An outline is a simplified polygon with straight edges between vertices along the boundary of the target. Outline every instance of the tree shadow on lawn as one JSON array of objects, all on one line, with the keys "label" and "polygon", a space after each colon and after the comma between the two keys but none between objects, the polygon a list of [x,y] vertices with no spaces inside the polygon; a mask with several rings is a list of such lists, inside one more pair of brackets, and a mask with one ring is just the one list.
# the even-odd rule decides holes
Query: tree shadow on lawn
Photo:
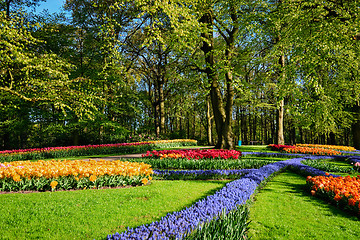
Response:
[{"label": "tree shadow on lawn", "polygon": [[[328,200],[324,199],[314,196],[312,196],[308,190],[305,182],[307,178],[304,178],[304,184],[296,183],[290,183],[286,181],[271,180],[273,181],[271,182],[277,182],[285,186],[288,190],[283,191],[286,193],[294,194],[302,198],[304,202],[308,202],[312,204],[315,204],[320,208],[326,212],[330,212],[329,215],[331,214],[342,217],[347,218],[354,221],[359,221],[360,219],[359,215],[353,212],[346,209],[340,208],[329,202]],[[260,191],[272,191],[274,190],[268,189],[263,189]],[[304,176],[298,175],[302,177]]]}]

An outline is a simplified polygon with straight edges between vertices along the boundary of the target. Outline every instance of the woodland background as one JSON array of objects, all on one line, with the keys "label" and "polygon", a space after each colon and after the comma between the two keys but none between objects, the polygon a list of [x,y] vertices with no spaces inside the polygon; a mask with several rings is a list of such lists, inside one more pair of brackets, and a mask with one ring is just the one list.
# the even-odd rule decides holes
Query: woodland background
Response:
[{"label": "woodland background", "polygon": [[359,78],[360,24],[360,3],[356,0],[228,0],[178,1],[145,0],[127,1],[105,0],[67,0],[64,7],[66,11],[51,15],[47,11],[35,14],[30,10],[42,0],[0,0],[0,150],[7,149],[124,142],[156,139],[183,138],[197,139],[200,144],[213,144],[220,148],[233,148],[239,139],[244,144],[278,144],[313,143],[350,145],[360,149],[360,82]]}]

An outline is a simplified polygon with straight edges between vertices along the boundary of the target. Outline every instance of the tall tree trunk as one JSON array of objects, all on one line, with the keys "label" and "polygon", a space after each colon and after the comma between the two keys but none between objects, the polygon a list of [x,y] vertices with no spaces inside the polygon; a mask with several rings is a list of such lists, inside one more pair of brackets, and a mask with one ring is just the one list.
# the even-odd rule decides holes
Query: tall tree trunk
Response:
[{"label": "tall tree trunk", "polygon": [[9,21],[10,18],[10,5],[12,1],[13,0],[7,0],[5,1],[6,7],[6,16]]},{"label": "tall tree trunk", "polygon": [[[279,101],[279,105],[277,111],[277,144],[281,144],[282,146],[285,142],[284,141],[284,99],[282,99]],[[282,55],[279,60],[279,62],[282,68],[282,73],[280,77],[284,79],[282,80],[285,80],[285,73],[284,69],[285,65],[285,57],[286,56]]]},{"label": "tall tree trunk", "polygon": [[241,126],[242,138],[243,144],[248,144],[248,132],[247,117],[245,111],[246,113],[246,109],[245,107],[243,112],[242,110],[241,117],[241,122],[242,128]]},{"label": "tall tree trunk", "polygon": [[205,56],[206,68],[206,72],[208,80],[210,84],[210,97],[212,105],[215,123],[217,135],[217,142],[215,148],[224,148],[223,130],[225,123],[225,112],[223,106],[222,98],[220,88],[218,81],[218,76],[214,68],[215,64],[214,55],[214,48],[213,25],[213,19],[212,12],[210,11],[201,16],[200,22],[204,23],[208,25],[208,33],[202,33],[201,36],[207,40],[203,41],[203,45],[201,48]]},{"label": "tall tree trunk", "polygon": [[223,134],[223,137],[225,145],[224,148],[229,149],[233,149],[235,148],[233,140],[233,136],[232,125],[233,119],[232,119],[234,96],[233,81],[233,77],[231,67],[231,58],[232,46],[228,46],[228,47],[225,52],[225,56],[227,59],[227,69],[228,69],[225,75],[226,82],[227,88],[226,97],[225,118],[225,122]]},{"label": "tall tree trunk", "polygon": [[208,31],[200,34],[205,40],[201,48],[205,57],[206,67],[205,71],[210,85],[210,95],[218,138],[215,148],[221,148],[232,149],[235,147],[233,142],[232,123],[233,99],[234,98],[233,81],[231,66],[232,49],[235,41],[234,37],[238,31],[238,27],[228,32],[230,36],[225,39],[227,47],[225,51],[226,65],[227,72],[225,74],[226,83],[225,98],[225,103],[223,102],[223,98],[218,78],[218,74],[216,70],[216,65],[214,55],[214,40],[213,31],[215,24],[212,9],[208,9],[208,11],[201,17],[199,21],[207,25]]},{"label": "tall tree trunk", "polygon": [[207,109],[206,113],[207,121],[207,141],[209,145],[213,145],[212,132],[212,122],[213,116],[211,114],[211,108],[210,103],[211,105],[210,100],[208,96],[206,103],[207,101]]},{"label": "tall tree trunk", "polygon": [[278,107],[277,114],[277,144],[279,144],[283,145],[284,143],[284,124],[283,126],[284,118],[284,100],[281,100]]},{"label": "tall tree trunk", "polygon": [[159,87],[158,91],[159,93],[159,134],[165,134],[165,105],[164,88],[164,80],[160,81],[158,85]]},{"label": "tall tree trunk", "polygon": [[353,140],[353,145],[356,149],[360,150],[360,106],[355,106],[354,113],[355,121],[352,126]]},{"label": "tall tree trunk", "polygon": [[153,101],[154,109],[154,124],[155,132],[157,137],[160,137],[161,132],[160,129],[160,94],[159,89],[160,89],[159,85],[160,83],[159,79],[154,79],[154,103]]}]

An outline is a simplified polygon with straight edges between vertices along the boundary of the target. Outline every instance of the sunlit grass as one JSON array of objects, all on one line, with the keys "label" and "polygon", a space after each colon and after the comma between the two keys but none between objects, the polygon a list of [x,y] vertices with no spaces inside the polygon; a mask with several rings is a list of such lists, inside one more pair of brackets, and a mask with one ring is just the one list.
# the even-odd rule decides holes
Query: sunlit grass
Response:
[{"label": "sunlit grass", "polygon": [[289,171],[288,171],[277,176],[273,179],[256,195],[255,200],[250,209],[250,230],[249,235],[253,240],[260,239],[342,239],[360,239],[359,219],[355,216],[349,214],[333,206],[328,204],[324,201],[312,196],[304,190],[306,178]]},{"label": "sunlit grass", "polygon": [[0,239],[103,239],[109,234],[123,231],[128,227],[134,227],[158,220],[169,212],[178,211],[186,206],[190,206],[198,200],[210,194],[225,185],[225,181],[154,181],[151,185],[139,187],[116,189],[109,189],[31,193],[26,194],[16,193],[0,195]]},{"label": "sunlit grass", "polygon": [[244,152],[274,152],[267,148],[267,145],[243,145],[241,146],[236,146],[236,150]]}]

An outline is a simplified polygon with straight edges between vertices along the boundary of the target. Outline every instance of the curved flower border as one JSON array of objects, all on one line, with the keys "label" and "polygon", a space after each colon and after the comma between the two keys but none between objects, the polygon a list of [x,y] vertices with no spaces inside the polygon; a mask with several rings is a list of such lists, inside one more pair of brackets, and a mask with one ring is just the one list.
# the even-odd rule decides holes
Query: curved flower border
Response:
[{"label": "curved flower border", "polygon": [[108,240],[112,239],[115,240],[132,239],[136,240],[145,239],[181,239],[187,234],[194,230],[199,224],[204,222],[209,221],[219,215],[223,210],[230,211],[234,209],[239,205],[244,204],[254,193],[259,184],[273,174],[289,166],[294,167],[311,175],[321,175],[326,176],[325,172],[303,164],[300,162],[306,159],[333,158],[321,156],[304,156],[302,157],[273,163],[262,167],[256,170],[252,170],[240,179],[230,182],[223,188],[215,193],[197,202],[193,205],[180,211],[167,214],[158,221],[145,225],[134,228],[130,228],[125,232],[106,236]]}]

